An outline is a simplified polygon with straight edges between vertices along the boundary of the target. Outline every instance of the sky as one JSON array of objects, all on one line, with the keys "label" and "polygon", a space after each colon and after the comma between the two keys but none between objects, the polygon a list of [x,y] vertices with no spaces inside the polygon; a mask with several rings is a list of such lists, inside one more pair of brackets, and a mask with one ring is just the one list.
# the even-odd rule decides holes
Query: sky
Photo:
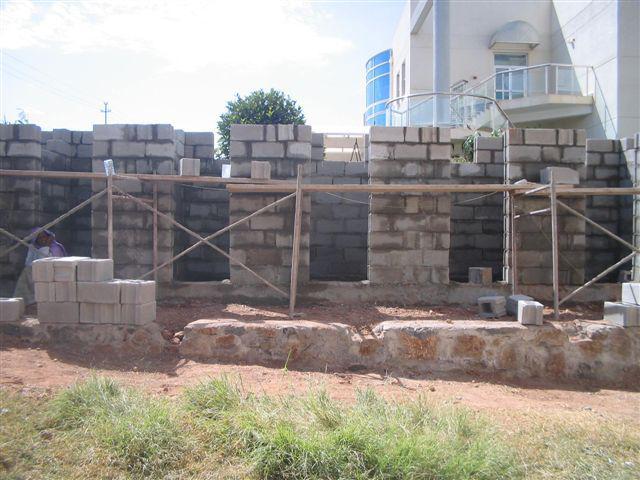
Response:
[{"label": "sky", "polygon": [[404,4],[404,0],[364,1],[199,0],[76,0],[57,1],[0,0],[0,119],[16,120],[23,109],[30,121],[45,129],[60,128],[91,130],[93,124],[104,122],[102,101],[109,101],[109,123],[168,123],[187,131],[215,131],[218,118],[235,94],[244,95],[255,89],[279,88],[299,102],[315,131],[340,132],[361,130],[365,99],[365,62],[371,55],[390,47],[394,30]]}]

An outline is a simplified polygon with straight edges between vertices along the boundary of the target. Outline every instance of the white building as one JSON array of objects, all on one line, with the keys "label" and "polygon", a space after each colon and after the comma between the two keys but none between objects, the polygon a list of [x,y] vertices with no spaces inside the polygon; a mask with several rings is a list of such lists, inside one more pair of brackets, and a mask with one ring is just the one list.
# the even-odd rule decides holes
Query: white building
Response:
[{"label": "white building", "polygon": [[[640,131],[640,0],[487,0],[435,0],[449,3],[449,91],[470,93],[495,98],[515,125],[531,127],[583,128],[593,137],[621,138]],[[434,91],[434,0],[412,0],[408,0],[395,32],[392,47],[391,98]],[[451,97],[451,123],[475,128],[499,126],[498,113],[489,101],[471,97]],[[387,117],[391,124],[427,124],[432,122],[433,96],[418,95],[411,98],[393,101],[390,106],[394,113]]]}]

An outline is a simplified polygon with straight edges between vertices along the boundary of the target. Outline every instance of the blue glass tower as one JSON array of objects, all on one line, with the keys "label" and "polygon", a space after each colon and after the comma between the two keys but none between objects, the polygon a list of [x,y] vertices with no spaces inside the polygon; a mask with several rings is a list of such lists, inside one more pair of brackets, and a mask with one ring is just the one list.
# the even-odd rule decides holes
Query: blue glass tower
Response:
[{"label": "blue glass tower", "polygon": [[391,56],[392,50],[389,49],[381,52],[370,58],[366,64],[366,110],[364,116],[364,125],[386,125],[386,118],[385,103],[390,99],[391,65]]}]

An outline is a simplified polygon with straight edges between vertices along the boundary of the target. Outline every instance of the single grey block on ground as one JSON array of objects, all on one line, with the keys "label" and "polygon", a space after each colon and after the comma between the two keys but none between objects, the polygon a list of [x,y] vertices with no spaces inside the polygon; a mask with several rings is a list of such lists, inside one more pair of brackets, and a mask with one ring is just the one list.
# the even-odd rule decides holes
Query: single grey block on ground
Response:
[{"label": "single grey block on ground", "polygon": [[16,322],[20,320],[24,313],[24,302],[23,298],[17,297],[13,298],[0,298],[0,322]]},{"label": "single grey block on ground", "polygon": [[622,283],[622,302],[629,304],[640,305],[640,283]]},{"label": "single grey block on ground", "polygon": [[506,307],[505,309],[506,300],[504,296],[484,296],[477,299],[478,303],[480,316],[484,318],[495,318],[507,315],[506,314]]},{"label": "single grey block on ground", "polygon": [[469,282],[470,284],[487,285],[491,285],[492,281],[492,268],[488,267],[469,267],[468,272]]},{"label": "single grey block on ground", "polygon": [[113,280],[114,271],[113,260],[109,259],[87,259],[78,261],[77,268],[77,282],[96,282]]},{"label": "single grey block on ground", "polygon": [[514,316],[518,314],[518,302],[522,300],[525,301],[533,301],[534,299],[530,296],[519,294],[514,295],[510,295],[507,299],[506,304],[506,310],[509,315],[514,315]]},{"label": "single grey block on ground", "polygon": [[519,300],[517,303],[517,314],[518,322],[523,325],[543,325],[543,305],[537,301],[529,300]]},{"label": "single grey block on ground", "polygon": [[604,302],[604,320],[611,325],[623,327],[640,327],[640,306],[633,304],[617,302]]},{"label": "single grey block on ground", "polygon": [[540,171],[540,183],[548,184],[551,180],[551,174],[553,173],[554,184],[579,185],[580,181],[579,177],[579,173],[575,170],[564,167],[547,167]]}]

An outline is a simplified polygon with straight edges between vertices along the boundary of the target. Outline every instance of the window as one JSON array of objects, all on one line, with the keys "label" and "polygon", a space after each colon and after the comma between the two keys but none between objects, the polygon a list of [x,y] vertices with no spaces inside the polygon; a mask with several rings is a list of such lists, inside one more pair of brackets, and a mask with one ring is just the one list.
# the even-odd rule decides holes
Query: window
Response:
[{"label": "window", "polygon": [[526,72],[521,70],[513,72],[513,70],[520,69],[527,66],[527,54],[494,54],[494,63],[496,75],[495,80],[495,95],[496,99],[501,100],[517,98],[523,98],[526,87]]},{"label": "window", "polygon": [[405,95],[406,91],[405,87],[406,85],[406,75],[405,77],[406,71],[406,67],[405,62],[403,62],[401,68],[401,74],[402,82],[401,91],[403,96]]}]

